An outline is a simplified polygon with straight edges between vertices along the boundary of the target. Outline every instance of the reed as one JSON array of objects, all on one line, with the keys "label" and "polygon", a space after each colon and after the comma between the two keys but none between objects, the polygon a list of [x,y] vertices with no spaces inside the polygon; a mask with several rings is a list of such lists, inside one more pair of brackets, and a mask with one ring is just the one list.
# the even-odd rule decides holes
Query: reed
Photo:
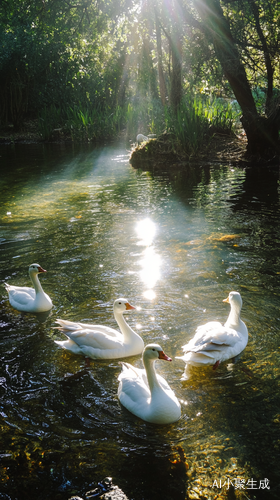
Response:
[{"label": "reed", "polygon": [[86,109],[82,110],[78,107],[67,107],[64,112],[65,116],[65,126],[64,126],[66,134],[71,136],[72,141],[77,142],[81,142],[88,141],[90,137],[94,134],[94,122],[92,114]]},{"label": "reed", "polygon": [[194,155],[204,146],[207,140],[207,135],[209,128],[207,119],[203,113],[203,106],[201,101],[194,99],[192,102],[188,101],[182,102],[176,114],[172,113],[168,114],[169,121],[168,126],[175,139],[174,147],[179,153],[180,151],[189,155]]},{"label": "reed", "polygon": [[215,133],[220,132],[230,133],[235,123],[238,119],[238,112],[230,102],[224,99],[214,98],[210,96],[205,96],[189,94],[184,97],[179,108],[175,112],[168,106],[163,106],[159,100],[146,98],[136,99],[127,105],[126,116],[127,136],[135,138],[138,133],[160,135],[163,131],[170,132],[170,140],[172,140],[172,147],[174,151],[189,155],[193,155],[206,146]]},{"label": "reed", "polygon": [[165,109],[165,130],[172,132],[173,142],[173,148],[178,153],[182,153],[191,156],[196,154],[208,145],[214,134],[218,133],[231,133],[234,123],[238,120],[239,114],[228,101],[220,99],[213,99],[210,97],[203,98],[195,95],[188,95],[182,102],[176,113],[169,109]]},{"label": "reed", "polygon": [[206,110],[207,110],[206,116],[208,120],[212,127],[218,129],[230,132],[233,130],[234,125],[238,122],[240,115],[240,111],[236,107],[235,103],[232,104],[231,102],[224,99],[217,98],[212,100],[209,97],[207,104]]},{"label": "reed", "polygon": [[121,131],[125,124],[125,110],[117,106],[113,111],[108,107],[103,107],[98,105],[93,107],[70,106],[61,108],[57,108],[53,105],[48,108],[44,108],[39,115],[39,129],[41,137],[45,140],[50,140],[53,136],[55,129],[59,128],[64,136],[71,137],[72,142],[95,142],[114,137]]},{"label": "reed", "polygon": [[229,102],[219,99],[204,98],[194,95],[188,95],[184,99],[177,111],[173,112],[169,106],[163,106],[159,100],[146,98],[136,99],[125,107],[116,106],[112,108],[103,104],[87,105],[77,105],[59,108],[53,105],[42,109],[39,116],[39,131],[43,140],[50,140],[54,135],[55,129],[60,129],[63,136],[70,137],[73,142],[98,142],[116,137],[126,127],[127,136],[134,139],[138,133],[159,135],[164,131],[171,132],[173,150],[190,155],[196,154],[210,139],[216,131],[231,131],[238,116],[238,112]]},{"label": "reed", "polygon": [[138,133],[143,133],[144,135],[153,134],[158,135],[161,133],[164,126],[164,108],[159,100],[148,98],[150,97],[141,97],[141,99],[135,99],[128,104],[125,117],[127,136],[130,137],[135,138]]},{"label": "reed", "polygon": [[38,125],[39,133],[43,140],[47,141],[51,139],[55,129],[60,128],[62,124],[62,117],[61,108],[56,107],[55,105],[51,105],[49,108],[45,107],[42,109],[39,115]]}]

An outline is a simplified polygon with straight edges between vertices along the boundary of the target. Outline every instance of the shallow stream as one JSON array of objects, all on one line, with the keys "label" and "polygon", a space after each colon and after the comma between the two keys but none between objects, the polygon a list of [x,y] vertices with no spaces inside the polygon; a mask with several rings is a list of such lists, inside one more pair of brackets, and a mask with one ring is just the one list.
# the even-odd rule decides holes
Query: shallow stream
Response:
[{"label": "shallow stream", "polygon": [[[229,165],[196,165],[157,174],[149,163],[136,170],[129,163],[129,153],[123,144],[101,148],[27,144],[0,147],[1,175],[0,281],[2,285],[0,308],[0,383],[1,467],[0,498],[7,500],[67,500],[74,494],[82,496],[106,476],[110,476],[131,500],[235,499],[275,499],[280,497],[280,410],[279,395],[280,373],[280,230],[279,171],[274,168],[240,168]],[[102,323],[114,327],[113,302],[117,297],[125,297],[138,309],[126,315],[127,322],[143,337],[145,344],[156,341],[172,359],[172,363],[157,362],[157,371],[165,377],[181,402],[183,415],[176,424],[161,426],[145,423],[121,407],[116,396],[120,366],[118,360],[92,361],[88,367],[83,357],[61,350],[54,341],[65,338],[55,327],[56,318]],[[234,364],[223,364],[218,369],[192,370],[189,380],[181,381],[185,365],[174,357],[181,355],[181,348],[193,335],[197,326],[211,320],[225,321],[230,307],[222,302],[231,290],[240,291],[243,300],[242,317],[249,329],[249,342],[240,360]],[[39,279],[55,305],[49,314],[34,315],[16,312],[9,304],[4,283],[29,286],[28,266],[35,261],[48,271]],[[127,361],[141,367],[141,356],[136,356]]]}]

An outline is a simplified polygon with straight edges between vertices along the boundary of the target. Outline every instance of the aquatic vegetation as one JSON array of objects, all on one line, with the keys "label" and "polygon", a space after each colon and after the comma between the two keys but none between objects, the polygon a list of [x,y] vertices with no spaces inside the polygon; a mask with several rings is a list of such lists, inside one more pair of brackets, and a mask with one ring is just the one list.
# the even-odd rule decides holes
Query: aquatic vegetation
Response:
[{"label": "aquatic vegetation", "polygon": [[157,137],[157,141],[144,144],[139,148],[135,149],[132,154],[132,159],[142,159],[148,156],[167,155],[172,154],[180,158],[188,158],[196,156],[206,150],[215,134],[220,133],[230,135],[233,131],[234,126],[238,119],[238,112],[234,109],[229,101],[194,95],[186,95],[175,114],[169,106],[162,107],[161,112],[156,114],[156,121],[151,121],[147,112],[145,119],[141,109],[141,120],[137,119],[138,113],[130,107],[130,118],[134,116],[134,125],[135,129],[143,131],[143,133],[155,133]]},{"label": "aquatic vegetation", "polygon": [[125,122],[125,113],[123,109],[118,106],[113,110],[109,107],[104,109],[99,105],[91,107],[77,106],[79,105],[57,108],[53,105],[49,108],[44,108],[39,115],[39,132],[43,140],[47,141],[59,138],[61,140],[70,139],[74,142],[99,142],[116,136],[124,126]]}]

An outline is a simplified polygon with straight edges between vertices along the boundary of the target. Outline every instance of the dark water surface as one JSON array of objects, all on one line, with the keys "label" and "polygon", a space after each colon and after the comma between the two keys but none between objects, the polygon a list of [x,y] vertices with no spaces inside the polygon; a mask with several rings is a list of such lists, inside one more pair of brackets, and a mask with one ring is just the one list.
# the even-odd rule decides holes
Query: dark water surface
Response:
[{"label": "dark water surface", "polygon": [[[144,168],[136,170],[128,163],[128,153],[123,145],[100,148],[76,148],[57,145],[17,145],[0,147],[1,171],[1,267],[0,282],[29,286],[28,266],[35,261],[49,271],[39,279],[55,305],[49,315],[22,314],[12,309],[2,285],[0,328],[0,390],[1,458],[0,499],[65,500],[76,494],[82,496],[106,476],[110,477],[133,500],[233,499],[280,499],[280,407],[279,400],[280,366],[279,334],[280,318],[280,227],[279,170],[242,169],[228,165],[186,167],[184,171],[156,175]],[[86,367],[84,358],[62,350],[53,341],[65,338],[55,327],[56,318],[102,323],[115,327],[112,310],[113,300],[123,296],[140,309],[125,316],[130,325],[141,334],[145,343],[158,342],[172,359],[172,363],[157,362],[157,371],[167,379],[182,404],[182,417],[177,423],[167,426],[148,425],[120,407],[116,396],[120,366],[119,361],[93,361]],[[242,318],[248,326],[250,342],[236,365],[224,364],[217,369],[194,370],[189,381],[180,381],[185,365],[174,357],[181,354],[181,348],[193,335],[197,326],[209,320],[225,321],[230,310],[222,301],[232,289],[239,291],[243,299]],[[141,367],[140,355],[127,360]]]}]

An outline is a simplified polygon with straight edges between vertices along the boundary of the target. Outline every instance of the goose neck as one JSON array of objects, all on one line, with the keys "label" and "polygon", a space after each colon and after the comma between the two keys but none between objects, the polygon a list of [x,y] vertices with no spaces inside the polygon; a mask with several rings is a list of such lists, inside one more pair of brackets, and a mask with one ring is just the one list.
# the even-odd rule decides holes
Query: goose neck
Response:
[{"label": "goose neck", "polygon": [[38,276],[38,274],[34,274],[30,273],[30,278],[34,287],[36,293],[43,292],[43,290],[40,282]]},{"label": "goose neck", "polygon": [[122,313],[115,313],[115,318],[122,333],[125,341],[129,340],[132,336],[135,336],[135,332],[132,329],[127,323]]},{"label": "goose neck", "polygon": [[152,394],[155,390],[160,389],[161,391],[161,387],[158,381],[156,374],[155,367],[154,362],[155,364],[155,360],[151,360],[147,359],[143,358],[143,362],[147,375],[148,383]]},{"label": "goose neck", "polygon": [[240,307],[232,306],[231,309],[227,322],[227,325],[230,326],[235,326],[239,325],[240,321]]}]

